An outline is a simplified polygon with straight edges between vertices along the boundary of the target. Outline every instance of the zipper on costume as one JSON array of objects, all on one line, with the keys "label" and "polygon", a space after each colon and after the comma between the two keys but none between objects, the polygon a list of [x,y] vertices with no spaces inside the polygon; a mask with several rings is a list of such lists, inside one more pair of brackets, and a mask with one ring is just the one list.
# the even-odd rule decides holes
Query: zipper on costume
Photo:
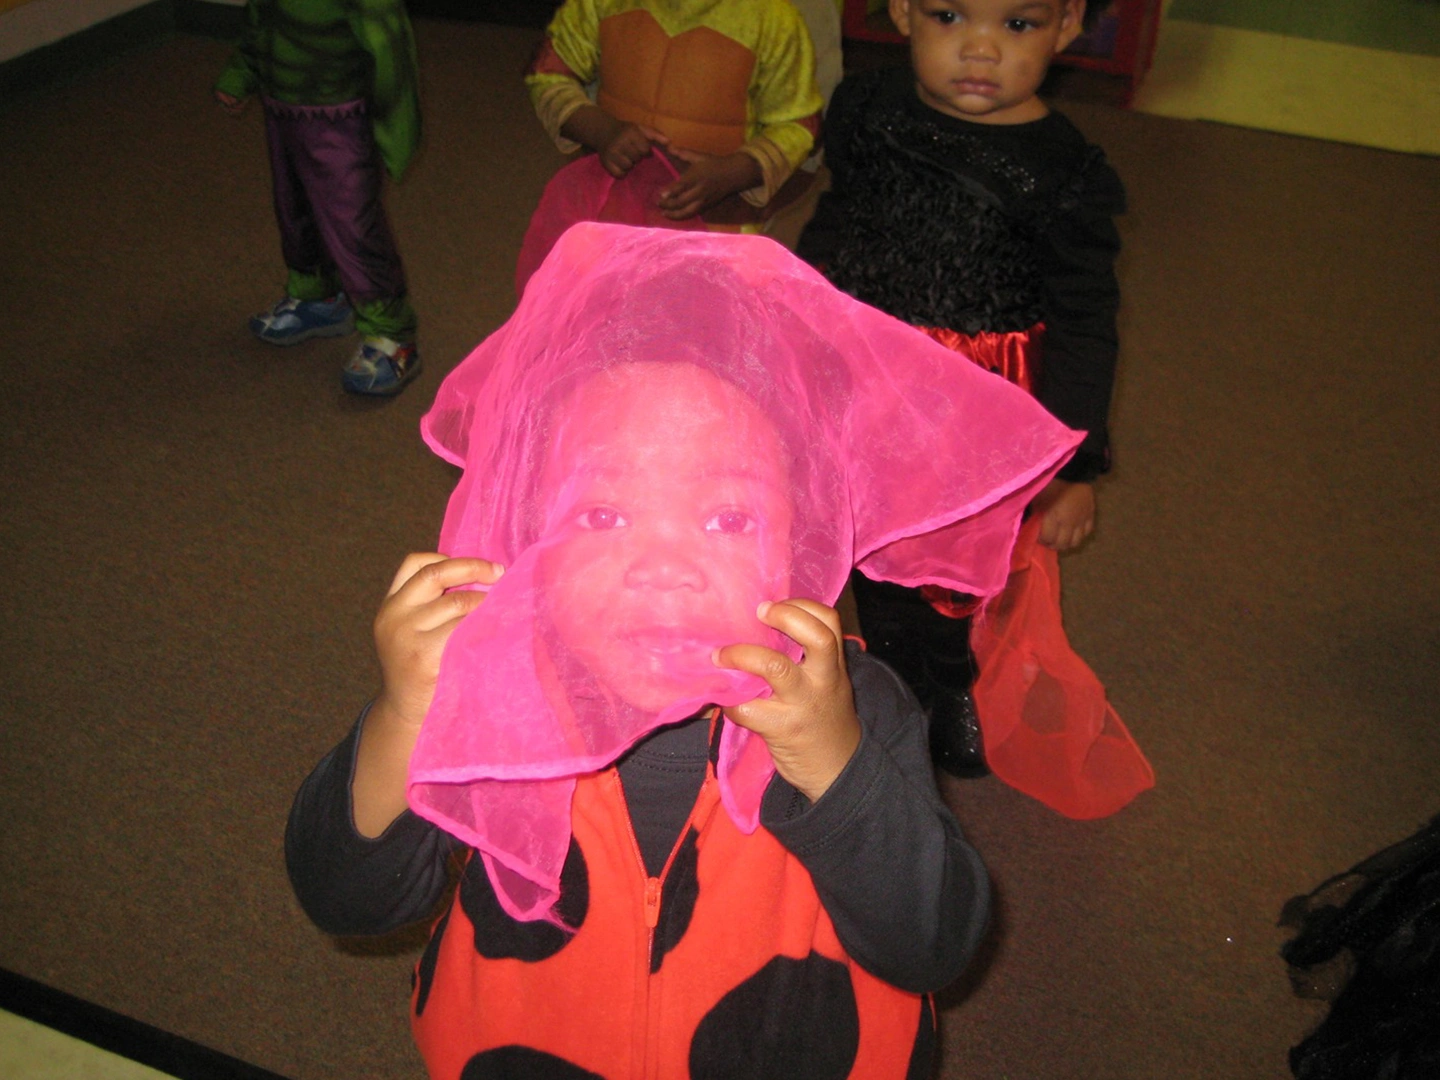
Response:
[{"label": "zipper on costume", "polygon": [[631,850],[644,883],[643,900],[643,913],[647,932],[646,971],[644,994],[644,1070],[647,1077],[651,1075],[651,1052],[653,1048],[651,992],[657,977],[653,971],[653,955],[665,881],[676,857],[694,823],[697,809],[703,800],[707,786],[714,782],[713,770],[707,766],[707,772],[701,788],[663,866],[659,876],[653,877],[649,875],[634,829],[618,770],[612,770],[611,777],[625,811]]},{"label": "zipper on costume", "polygon": [[654,934],[658,923],[664,875],[669,866],[668,860],[659,877],[650,877],[630,817],[628,803],[625,798],[623,783],[617,770],[611,773],[618,795],[624,808],[631,851],[636,865],[644,882],[643,897],[643,911],[647,934],[647,973],[653,958]]},{"label": "zipper on costume", "polygon": [[642,1007],[641,1012],[641,1041],[636,1049],[638,1066],[645,1077],[650,1076],[651,1008],[652,978],[650,969],[653,958],[655,929],[658,924],[660,903],[663,886],[662,879],[649,877],[635,832],[619,771],[611,769],[610,778],[623,809],[627,826],[626,830],[635,864],[643,881],[643,913],[646,926],[646,947],[645,968],[641,980]]}]

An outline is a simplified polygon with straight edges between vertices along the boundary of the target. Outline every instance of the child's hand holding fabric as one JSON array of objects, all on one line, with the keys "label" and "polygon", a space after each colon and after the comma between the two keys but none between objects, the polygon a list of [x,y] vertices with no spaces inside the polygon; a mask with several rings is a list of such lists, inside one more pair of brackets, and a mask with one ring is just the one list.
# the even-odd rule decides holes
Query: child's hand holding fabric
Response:
[{"label": "child's hand holding fabric", "polygon": [[352,790],[355,824],[362,835],[372,838],[381,834],[406,807],[405,786],[410,754],[435,690],[441,655],[447,640],[461,620],[484,601],[486,593],[458,588],[467,585],[493,585],[504,572],[501,566],[478,558],[449,558],[437,553],[411,553],[401,565],[374,621],[374,637],[382,671],[383,689],[365,718]]},{"label": "child's hand holding fabric", "polygon": [[1080,545],[1093,532],[1096,509],[1094,486],[1089,483],[1077,483],[1054,479],[1037,495],[1032,505],[1033,512],[1043,517],[1038,539],[1041,544],[1061,552],[1072,550]]},{"label": "child's hand holding fabric", "polygon": [[689,165],[676,181],[660,192],[659,204],[665,216],[673,220],[682,220],[703,212],[729,196],[763,183],[763,175],[758,162],[748,154],[740,153],[718,156],[672,147],[666,151],[672,157]]},{"label": "child's hand holding fabric", "polygon": [[847,765],[860,741],[861,729],[854,705],[853,690],[845,665],[840,617],[834,609],[805,598],[762,604],[756,614],[762,622],[792,639],[804,649],[797,663],[782,653],[756,644],[729,645],[715,651],[716,665],[744,671],[768,682],[774,694],[724,709],[726,718],[764,738],[780,775],[813,802],[818,801]]}]

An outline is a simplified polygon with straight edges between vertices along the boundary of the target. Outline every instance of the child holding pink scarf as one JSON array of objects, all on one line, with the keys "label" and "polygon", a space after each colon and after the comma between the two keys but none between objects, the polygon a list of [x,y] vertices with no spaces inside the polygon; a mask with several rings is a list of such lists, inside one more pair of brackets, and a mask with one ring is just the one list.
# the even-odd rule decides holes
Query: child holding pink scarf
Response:
[{"label": "child holding pink scarf", "polygon": [[[320,765],[298,795],[286,844],[292,880],[308,913],[332,933],[374,933],[427,916],[444,895],[450,858],[462,858],[461,882],[416,969],[412,1025],[432,1076],[846,1076],[869,1079],[924,1074],[935,1046],[932,993],[956,978],[982,935],[989,905],[985,871],[935,790],[922,713],[897,676],[842,637],[834,603],[854,564],[883,579],[992,593],[1002,585],[1021,510],[1079,440],[1022,392],[980,371],[933,390],[950,354],[923,335],[843,295],[767,239],[581,224],[565,235],[531,281],[513,318],[448,377],[422,427],[431,448],[463,469],[434,553],[409,557],[375,621],[384,688],[349,736]],[[897,408],[911,419],[903,440],[893,430]]]}]

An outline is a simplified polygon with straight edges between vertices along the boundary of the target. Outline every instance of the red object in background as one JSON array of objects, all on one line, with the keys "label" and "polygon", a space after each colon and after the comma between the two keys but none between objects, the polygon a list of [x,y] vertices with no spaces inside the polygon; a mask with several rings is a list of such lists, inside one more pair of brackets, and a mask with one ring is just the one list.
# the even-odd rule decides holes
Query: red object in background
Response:
[{"label": "red object in background", "polygon": [[[1123,104],[1129,105],[1152,61],[1161,17],[1162,0],[1112,0],[1092,29],[1080,37],[1057,59],[1057,63],[1123,77],[1127,81]],[[844,0],[842,30],[844,38],[861,41],[903,43],[906,39],[895,30],[883,10],[870,17],[867,0]]]}]

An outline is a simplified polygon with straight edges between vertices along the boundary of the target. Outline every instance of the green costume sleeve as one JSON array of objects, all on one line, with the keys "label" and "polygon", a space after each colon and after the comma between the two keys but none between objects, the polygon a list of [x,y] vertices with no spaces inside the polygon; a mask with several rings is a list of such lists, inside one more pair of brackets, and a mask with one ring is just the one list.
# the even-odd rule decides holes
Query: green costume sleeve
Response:
[{"label": "green costume sleeve", "polygon": [[373,73],[369,101],[375,140],[387,171],[396,180],[400,179],[414,156],[420,138],[420,117],[418,95],[418,66],[413,31],[402,0],[356,0],[350,15],[350,23],[356,39],[373,60]]},{"label": "green costume sleeve", "polygon": [[215,85],[215,89],[239,99],[250,98],[259,88],[259,79],[255,59],[256,38],[259,31],[258,14],[253,0],[245,6],[245,26],[240,43],[232,53],[227,65]]}]

